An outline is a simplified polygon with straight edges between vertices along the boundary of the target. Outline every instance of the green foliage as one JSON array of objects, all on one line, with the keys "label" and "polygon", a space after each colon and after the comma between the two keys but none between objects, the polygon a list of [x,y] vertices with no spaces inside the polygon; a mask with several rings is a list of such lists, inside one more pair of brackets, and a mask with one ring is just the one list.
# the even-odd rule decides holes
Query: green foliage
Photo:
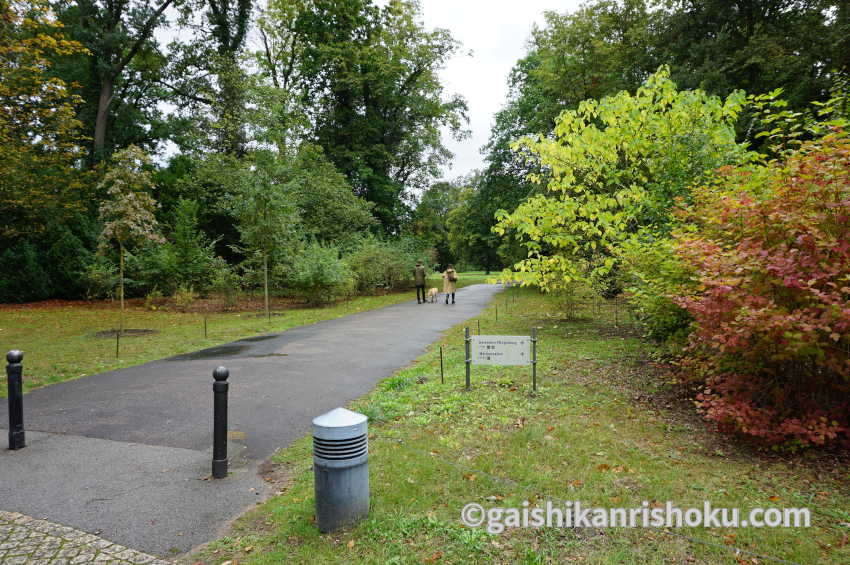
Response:
[{"label": "green foliage", "polygon": [[114,261],[102,254],[96,254],[92,261],[87,267],[83,277],[86,287],[86,298],[112,298],[115,290],[118,286],[119,280],[117,267]]},{"label": "green foliage", "polygon": [[344,261],[340,260],[338,250],[333,247],[326,247],[319,244],[310,244],[295,259],[292,270],[291,284],[309,304],[326,304],[352,293],[354,285],[354,276]]},{"label": "green foliage", "polygon": [[525,138],[517,146],[548,171],[547,193],[530,197],[512,213],[501,211],[495,230],[502,235],[512,230],[527,248],[529,257],[515,266],[527,275],[522,281],[551,291],[578,279],[598,278],[614,268],[623,240],[649,234],[659,238],[670,232],[674,199],[688,194],[688,187],[706,176],[709,171],[724,164],[743,162],[752,157],[735,140],[734,124],[744,101],[744,93],[736,92],[724,101],[700,91],[679,91],[669,78],[669,70],[661,68],[634,95],[624,92],[598,100],[585,100],[576,111],[566,110],[558,119],[554,138]]},{"label": "green foliage", "polygon": [[675,253],[674,244],[671,238],[665,237],[653,239],[646,234],[643,238],[624,241],[621,248],[622,268],[629,274],[624,282],[625,289],[629,294],[629,300],[647,331],[648,336],[660,342],[666,341],[675,348],[683,345],[690,330],[691,317],[684,308],[675,303],[674,296],[690,285],[692,273]]},{"label": "green foliage", "polygon": [[24,302],[42,299],[51,295],[52,285],[51,279],[39,260],[36,247],[29,242],[25,241],[17,245],[7,249],[0,255],[0,297],[0,301],[7,302]]},{"label": "green foliage", "polygon": [[229,264],[217,258],[209,290],[221,296],[224,306],[229,308],[236,305],[239,291],[241,286],[241,278]]},{"label": "green foliage", "polygon": [[51,226],[68,221],[85,208],[85,189],[89,188],[86,177],[77,166],[83,140],[80,131],[82,124],[77,118],[76,107],[80,100],[74,84],[54,77],[50,69],[56,59],[84,52],[80,44],[67,38],[51,13],[48,3],[42,0],[19,0],[11,2],[0,2],[0,215],[3,219],[0,229],[0,249],[30,238]]},{"label": "green foliage", "polygon": [[174,220],[168,243],[164,246],[163,250],[167,257],[168,265],[167,270],[175,284],[187,285],[196,289],[203,290],[210,286],[216,265],[214,250],[215,242],[208,241],[204,233],[198,229],[198,218],[199,208],[198,203],[190,200],[182,199],[177,204],[174,213]]},{"label": "green foliage", "polygon": [[410,226],[410,230],[415,237],[425,245],[436,249],[438,257],[430,263],[444,265],[457,262],[451,247],[448,220],[449,213],[462,204],[462,179],[454,182],[441,181],[433,184],[423,193],[412,215]]},{"label": "green foliage", "polygon": [[299,233],[303,239],[349,248],[363,234],[377,228],[377,222],[372,214],[372,204],[354,194],[348,180],[327,159],[320,147],[306,143],[300,147],[292,165],[292,181],[290,188],[300,220]]},{"label": "green foliage", "polygon": [[356,286],[358,292],[373,293],[379,289],[390,290],[408,287],[412,284],[414,267],[417,260],[425,258],[425,254],[419,249],[414,241],[406,240],[382,241],[374,237],[370,237],[363,240],[359,247],[345,258],[355,276]]},{"label": "green foliage", "polygon": [[171,296],[176,306],[179,310],[186,311],[194,303],[197,298],[197,294],[191,286],[184,284],[180,284]]},{"label": "green foliage", "polygon": [[[396,233],[405,212],[404,195],[411,188],[424,188],[450,155],[441,142],[441,128],[446,127],[459,136],[467,107],[460,96],[444,98],[437,71],[456,51],[457,45],[446,29],[426,31],[419,20],[419,5],[413,2],[392,2],[380,8],[368,0],[337,1],[319,0],[308,4],[294,20],[292,44],[297,51],[294,61],[285,57],[298,67],[296,74],[301,79],[315,138],[338,169],[348,178],[356,194],[375,204],[374,213],[386,233]],[[269,12],[269,18],[276,17],[276,12]]]}]

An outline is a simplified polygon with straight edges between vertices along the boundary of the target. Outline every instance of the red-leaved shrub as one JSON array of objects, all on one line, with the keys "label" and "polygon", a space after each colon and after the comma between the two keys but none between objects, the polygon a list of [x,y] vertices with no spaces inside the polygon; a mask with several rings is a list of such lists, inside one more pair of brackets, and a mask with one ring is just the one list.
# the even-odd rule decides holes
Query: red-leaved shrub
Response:
[{"label": "red-leaved shrub", "polygon": [[809,445],[850,444],[850,141],[843,131],[837,129],[823,139],[806,144],[784,162],[753,169],[731,168],[719,172],[717,182],[694,191],[694,201],[679,213],[686,227],[676,233],[676,252],[697,272],[698,282],[691,293],[675,300],[694,317],[694,326],[681,365],[686,375],[700,388],[696,402],[703,413],[725,431],[736,433],[764,444],[791,448]]}]

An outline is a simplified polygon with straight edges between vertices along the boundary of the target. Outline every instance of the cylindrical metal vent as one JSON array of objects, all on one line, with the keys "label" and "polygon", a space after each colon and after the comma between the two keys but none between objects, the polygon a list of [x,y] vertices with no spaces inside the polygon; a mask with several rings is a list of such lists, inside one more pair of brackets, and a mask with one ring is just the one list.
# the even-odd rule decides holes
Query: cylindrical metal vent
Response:
[{"label": "cylindrical metal vent", "polygon": [[321,532],[328,532],[367,516],[369,507],[368,454],[368,417],[340,407],[313,419],[313,448],[317,523]]}]

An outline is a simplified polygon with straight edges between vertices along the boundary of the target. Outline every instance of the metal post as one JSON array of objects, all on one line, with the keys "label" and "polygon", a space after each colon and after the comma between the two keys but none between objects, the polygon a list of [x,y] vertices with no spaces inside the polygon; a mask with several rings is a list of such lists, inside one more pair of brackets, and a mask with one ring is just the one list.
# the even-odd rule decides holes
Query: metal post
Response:
[{"label": "metal post", "polygon": [[477,320],[477,333],[480,337],[481,334],[480,325],[480,320],[481,319]]},{"label": "metal post", "polygon": [[471,370],[471,344],[470,331],[468,327],[465,327],[465,368],[466,390],[470,390],[471,386],[470,374]]},{"label": "metal post", "polygon": [[115,355],[117,359],[119,356],[119,348],[120,332],[120,328],[116,330],[116,344]]},{"label": "metal post", "polygon": [[9,412],[9,430],[8,434],[9,442],[9,449],[16,450],[25,447],[25,435],[23,421],[22,365],[23,353],[19,350],[12,350],[7,353],[8,412]]},{"label": "metal post", "polygon": [[212,468],[212,477],[217,478],[223,478],[227,476],[227,469],[228,465],[227,454],[228,389],[230,385],[226,382],[230,371],[225,367],[219,365],[213,372],[214,381],[213,385],[214,397],[213,434],[214,438]]},{"label": "metal post", "polygon": [[206,340],[208,335],[207,328],[207,318],[208,317],[204,316],[204,336]]},{"label": "metal post", "polygon": [[441,384],[444,384],[444,373],[443,352],[443,347],[441,344],[440,349],[440,364],[441,380]]},{"label": "metal post", "polygon": [[498,320],[498,306],[496,305],[494,305],[495,309],[495,322],[499,321]]},{"label": "metal post", "polygon": [[537,328],[533,326],[532,331],[531,339],[532,345],[532,376],[533,392],[537,392],[536,365],[537,367]]}]

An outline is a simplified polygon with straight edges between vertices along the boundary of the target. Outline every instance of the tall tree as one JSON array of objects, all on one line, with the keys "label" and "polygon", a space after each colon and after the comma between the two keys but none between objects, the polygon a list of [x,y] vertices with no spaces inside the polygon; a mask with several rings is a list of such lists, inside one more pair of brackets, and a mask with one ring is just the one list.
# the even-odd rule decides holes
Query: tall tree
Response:
[{"label": "tall tree", "polygon": [[[150,128],[160,129],[162,125],[156,103],[162,98],[155,90],[155,79],[162,71],[165,57],[159,52],[154,36],[155,30],[163,24],[165,10],[180,0],[57,0],[56,5],[70,36],[87,47],[87,63],[82,65],[78,58],[71,59],[61,69],[63,75],[87,85],[84,94],[87,103],[82,116],[91,127],[92,143],[90,160],[98,163],[113,150],[130,142],[151,142]],[[110,141],[110,130],[116,123],[116,105],[120,112],[130,112],[130,124],[123,120],[118,129],[118,139]],[[135,134],[136,139],[127,139],[127,128]]]},{"label": "tall tree", "polygon": [[222,203],[224,207],[235,218],[237,227],[249,258],[259,260],[263,275],[264,301],[266,315],[270,320],[269,276],[272,259],[286,248],[291,241],[298,221],[295,205],[288,185],[290,181],[284,173],[287,166],[279,160],[275,154],[258,150],[240,161],[229,155],[224,155],[211,161],[206,173],[215,175],[230,188]]},{"label": "tall tree", "polygon": [[439,265],[445,265],[456,261],[455,257],[450,248],[448,221],[448,216],[452,211],[463,203],[461,197],[464,178],[454,182],[441,181],[433,184],[423,193],[412,214],[410,229],[415,237],[426,246],[436,248],[438,255]]},{"label": "tall tree", "polygon": [[447,30],[426,31],[417,20],[419,9],[418,3],[394,0],[381,9],[368,0],[317,0],[306,10],[299,14],[296,29],[301,38],[300,76],[309,77],[310,111],[316,141],[324,148],[329,158],[348,178],[357,194],[374,203],[376,216],[387,233],[397,233],[406,209],[406,191],[412,188],[425,188],[451,155],[441,142],[441,127],[447,126],[459,136],[467,105],[459,95],[444,101],[437,71],[458,48]]},{"label": "tall tree", "polygon": [[758,94],[782,87],[786,98],[794,109],[804,108],[810,101],[826,99],[833,72],[850,63],[847,47],[849,7],[847,0],[670,0],[667,4],[668,14],[659,35],[659,48],[671,66],[672,78],[683,88],[701,88],[711,93],[725,96],[736,88]]},{"label": "tall tree", "polygon": [[250,27],[253,4],[250,0],[188,0],[182,7],[179,23],[186,36],[173,42],[168,46],[173,55],[168,80],[162,83],[172,92],[182,114],[195,123],[195,130],[199,138],[192,141],[191,145],[237,156],[245,153],[247,117],[246,113],[249,78],[243,67],[241,59]]},{"label": "tall tree", "polygon": [[84,139],[80,131],[82,125],[75,115],[80,99],[66,82],[51,75],[52,60],[60,57],[84,53],[84,48],[61,33],[61,27],[52,15],[46,2],[35,0],[20,0],[12,2],[0,2],[0,214],[4,218],[0,230],[0,243],[10,244],[22,237],[42,230],[51,223],[60,223],[71,211],[78,209],[83,198],[80,192],[84,187],[80,172],[75,165],[80,156]]}]

